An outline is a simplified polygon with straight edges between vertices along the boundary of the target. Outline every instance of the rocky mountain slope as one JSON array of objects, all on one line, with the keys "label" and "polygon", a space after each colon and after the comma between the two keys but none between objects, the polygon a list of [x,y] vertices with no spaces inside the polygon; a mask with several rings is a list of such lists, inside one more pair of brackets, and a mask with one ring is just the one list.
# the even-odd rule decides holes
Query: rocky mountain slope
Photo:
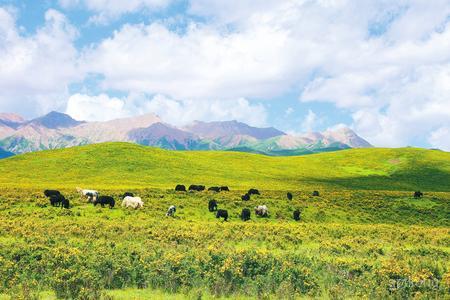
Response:
[{"label": "rocky mountain slope", "polygon": [[274,155],[293,155],[351,148],[361,148],[372,146],[350,129],[345,127],[326,131],[322,133],[314,132],[297,135],[289,135],[273,127],[265,128],[252,127],[244,123],[235,121],[213,122],[204,122],[196,121],[187,126],[180,128],[164,123],[158,116],[151,114],[102,122],[88,122],[78,121],[65,114],[57,112],[52,112],[44,116],[30,120],[26,120],[19,116],[11,114],[0,114],[0,148],[7,152],[17,154],[42,150],[62,148],[104,142],[131,142],[144,145],[155,146],[166,149],[181,150],[231,150],[260,153]]}]

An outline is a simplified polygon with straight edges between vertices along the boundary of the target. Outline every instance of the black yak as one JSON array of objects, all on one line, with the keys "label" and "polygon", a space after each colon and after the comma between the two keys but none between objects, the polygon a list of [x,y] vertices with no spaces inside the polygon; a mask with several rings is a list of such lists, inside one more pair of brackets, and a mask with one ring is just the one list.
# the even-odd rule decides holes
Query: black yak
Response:
[{"label": "black yak", "polygon": [[111,210],[115,205],[115,201],[113,197],[109,196],[100,196],[96,199],[95,199],[93,203],[95,207],[98,204],[100,204],[102,208],[103,207],[108,204]]},{"label": "black yak", "polygon": [[228,186],[221,186],[220,189],[222,191],[229,191],[229,190]]},{"label": "black yak", "polygon": [[416,191],[415,193],[414,191],[414,198],[421,198],[423,195],[424,194],[420,191]]},{"label": "black yak", "polygon": [[287,198],[288,200],[292,200],[293,198],[293,197],[292,193],[288,192],[287,194]]},{"label": "black yak", "polygon": [[61,207],[67,209],[69,209],[70,205],[70,204],[69,200],[64,197],[63,196],[61,203]]},{"label": "black yak", "polygon": [[242,221],[246,221],[250,220],[251,214],[251,213],[250,209],[246,208],[245,208],[243,209],[242,210],[241,215],[241,219]]},{"label": "black yak", "polygon": [[203,185],[190,185],[189,187],[189,191],[201,191],[205,190],[205,186]]},{"label": "black yak", "polygon": [[301,213],[299,209],[296,209],[293,213],[293,219],[296,221],[300,221],[300,217]]},{"label": "black yak", "polygon": [[49,197],[50,201],[50,204],[55,207],[59,207],[68,209],[69,207],[69,200],[66,199],[63,195],[59,194],[60,195],[52,195]]},{"label": "black yak", "polygon": [[57,207],[61,205],[62,200],[63,196],[59,194],[60,195],[53,195],[49,196],[49,200],[51,205],[55,207]]},{"label": "black yak", "polygon": [[46,197],[55,196],[61,195],[61,193],[57,190],[46,190],[45,189],[44,194]]},{"label": "black yak", "polygon": [[249,195],[260,195],[260,192],[256,189],[253,188],[251,189],[246,193]]},{"label": "black yak", "polygon": [[249,201],[250,199],[250,195],[248,194],[243,195],[241,197],[242,201]]},{"label": "black yak", "polygon": [[217,201],[215,200],[210,200],[208,204],[208,208],[210,212],[216,211],[218,206],[217,203]]},{"label": "black yak", "polygon": [[184,192],[186,192],[186,188],[185,185],[181,185],[179,184],[175,187],[175,191]]},{"label": "black yak", "polygon": [[227,210],[219,209],[216,214],[216,218],[223,218],[225,222],[226,221],[228,220],[228,212]]},{"label": "black yak", "polygon": [[313,191],[312,196],[319,196],[319,192],[317,191]]},{"label": "black yak", "polygon": [[207,191],[220,192],[220,188],[218,187],[211,187],[207,189],[209,190]]}]

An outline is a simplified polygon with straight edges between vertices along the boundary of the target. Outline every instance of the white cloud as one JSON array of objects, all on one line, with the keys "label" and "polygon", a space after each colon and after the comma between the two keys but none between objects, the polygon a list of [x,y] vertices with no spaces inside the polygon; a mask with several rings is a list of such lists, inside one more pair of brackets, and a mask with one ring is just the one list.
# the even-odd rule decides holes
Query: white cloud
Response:
[{"label": "white cloud", "polygon": [[28,36],[22,36],[15,23],[14,14],[0,6],[0,111],[10,111],[22,113],[28,116],[46,112],[52,109],[57,109],[65,104],[66,93],[68,84],[80,77],[76,67],[77,52],[72,43],[77,34],[76,30],[70,25],[65,16],[54,10],[48,10],[45,15],[45,24],[32,35]]},{"label": "white cloud", "polygon": [[158,94],[145,106],[147,110],[155,113],[161,117],[166,122],[177,125],[185,125],[195,120],[210,121],[215,121],[236,120],[256,126],[262,126],[266,125],[267,113],[264,107],[260,104],[251,104],[246,99],[242,98],[226,101],[215,100],[209,101],[179,101],[167,98]]},{"label": "white cloud", "polygon": [[67,106],[66,112],[74,118],[78,120],[95,121],[102,121],[142,114],[151,112],[160,116],[163,121],[171,124],[180,126],[188,124],[195,120],[209,121],[232,120],[236,120],[257,126],[261,126],[266,125],[267,113],[264,107],[260,104],[250,104],[247,100],[242,98],[223,102],[218,100],[200,102],[196,101],[186,101],[176,100],[160,95],[156,95],[151,98],[140,95],[131,95],[125,98],[111,97],[105,94],[101,94],[96,96],[91,96],[83,94],[75,94],[70,97]]},{"label": "white cloud", "polygon": [[75,120],[92,121],[105,121],[123,117],[130,116],[130,112],[126,108],[125,101],[118,98],[112,97],[111,98],[105,94],[101,94],[97,96],[90,96],[82,94],[74,94],[69,99],[67,104],[66,113],[73,117]]},{"label": "white cloud", "polygon": [[[337,45],[332,41],[328,43],[328,35],[322,36],[323,41],[335,52],[321,63],[321,75],[317,76],[306,85],[300,97],[301,101],[326,101],[353,112],[354,126],[356,131],[377,146],[402,146],[419,141],[426,142],[436,127],[450,125],[450,100],[449,96],[450,80],[450,27],[448,17],[450,13],[450,3],[446,1],[438,1],[431,5],[418,1],[404,1],[406,8],[386,29],[385,34],[375,37],[365,37],[357,38],[347,45]],[[341,36],[335,35],[335,40],[341,40]]]},{"label": "white cloud", "polygon": [[430,136],[429,141],[432,146],[432,147],[437,148],[443,150],[450,151],[450,127],[440,127],[440,128],[432,132]]},{"label": "white cloud", "polygon": [[249,32],[224,34],[210,27],[192,23],[185,34],[178,34],[169,30],[161,24],[155,23],[148,26],[140,25],[126,25],[115,33],[113,37],[105,40],[86,55],[88,70],[105,76],[104,87],[126,91],[154,93],[161,93],[177,99],[206,99],[210,98],[233,99],[241,97],[255,97],[268,98],[285,90],[296,78],[293,74],[292,64],[293,54],[280,55],[287,46],[285,32],[264,25]]},{"label": "white cloud", "polygon": [[147,10],[151,11],[154,10],[158,10],[167,7],[172,0],[59,0],[59,4],[64,8],[68,9],[80,6],[85,8],[95,13],[89,20],[91,23],[100,24],[105,24],[112,20],[117,18],[124,14],[128,13],[141,12]]},{"label": "white cloud", "polygon": [[310,132],[314,131],[314,130],[319,123],[321,123],[321,120],[312,110],[308,110],[308,113],[305,118],[302,122],[301,124],[301,128],[302,132]]},{"label": "white cloud", "polygon": [[292,107],[288,107],[285,111],[285,116],[289,116],[290,115],[294,112],[294,109]]}]

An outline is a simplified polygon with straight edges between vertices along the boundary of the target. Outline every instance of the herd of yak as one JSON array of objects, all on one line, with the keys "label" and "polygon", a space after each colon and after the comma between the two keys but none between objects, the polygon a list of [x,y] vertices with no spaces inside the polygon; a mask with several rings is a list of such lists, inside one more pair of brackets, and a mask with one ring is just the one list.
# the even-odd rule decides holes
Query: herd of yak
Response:
[{"label": "herd of yak", "polygon": [[[96,206],[99,204],[104,208],[106,204],[112,209],[115,205],[114,197],[101,195],[96,191],[77,188],[77,192],[89,202]],[[64,197],[59,190],[45,190],[44,195],[49,198],[50,204],[53,206],[69,209],[70,205],[69,200]],[[144,203],[140,197],[135,197],[134,194],[130,192],[126,192],[121,196],[122,200],[122,207],[128,208],[130,207],[135,209],[142,208]],[[229,218],[228,211],[224,209],[218,209],[218,204],[216,200],[210,200],[208,204],[208,211],[216,213],[216,218],[222,219],[226,222]],[[259,205],[255,207],[255,215],[262,217],[269,217],[269,212],[267,205]],[[252,195],[261,195],[258,189],[250,188],[247,193],[241,196],[242,201],[249,201]],[[251,212],[249,208],[243,208],[240,216],[241,220],[246,221],[250,220],[251,216]],[[190,192],[196,191],[200,192],[206,189],[204,185],[190,185],[188,189]],[[230,190],[227,186],[222,186],[220,187],[212,187],[208,188],[208,191],[218,192]],[[176,209],[176,205],[171,205],[168,209],[166,216],[174,216]],[[293,213],[293,219],[296,221],[300,221],[301,211],[297,208]],[[174,191],[181,192],[187,192],[185,185],[177,185]],[[417,190],[414,194],[414,198],[421,198],[424,194]],[[287,199],[292,201],[293,197],[291,192],[287,192]],[[320,195],[318,191],[314,191],[311,195],[316,197]]]}]

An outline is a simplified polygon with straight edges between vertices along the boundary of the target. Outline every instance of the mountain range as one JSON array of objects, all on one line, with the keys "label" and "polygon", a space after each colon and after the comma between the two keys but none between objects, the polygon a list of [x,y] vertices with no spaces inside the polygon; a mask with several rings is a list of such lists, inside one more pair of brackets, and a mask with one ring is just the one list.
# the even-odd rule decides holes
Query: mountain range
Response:
[{"label": "mountain range", "polygon": [[175,150],[226,150],[250,152],[271,155],[295,155],[337,150],[351,148],[359,148],[372,147],[369,143],[347,127],[343,127],[323,132],[312,132],[296,135],[287,134],[273,127],[263,128],[253,127],[241,122],[235,121],[207,122],[196,121],[184,127],[176,127],[162,121],[157,115],[151,114],[102,122],[87,122],[75,120],[68,115],[58,112],[51,112],[46,115],[31,120],[27,120],[15,114],[0,114],[0,158],[23,153],[51,149],[56,149],[88,144],[117,141],[128,142]]}]

